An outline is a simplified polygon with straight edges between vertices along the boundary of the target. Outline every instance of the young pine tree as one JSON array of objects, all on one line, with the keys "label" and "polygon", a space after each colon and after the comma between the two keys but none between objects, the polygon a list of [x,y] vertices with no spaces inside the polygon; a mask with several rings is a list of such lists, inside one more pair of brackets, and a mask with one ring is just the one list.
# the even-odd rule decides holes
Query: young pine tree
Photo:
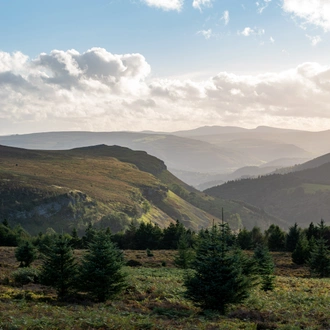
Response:
[{"label": "young pine tree", "polygon": [[219,311],[221,313],[225,313],[227,305],[231,303],[238,303],[242,301],[249,295],[249,291],[253,284],[248,275],[244,274],[243,264],[239,253],[235,253],[235,250],[231,250],[226,246],[225,228],[221,228],[221,233],[219,236],[219,229],[214,225],[209,234],[200,240],[197,250],[195,260],[192,264],[193,272],[188,272],[185,279],[184,284],[186,288],[186,296],[196,304],[204,309],[210,309]]},{"label": "young pine tree", "polygon": [[193,250],[189,245],[189,243],[188,238],[186,233],[185,233],[181,235],[181,236],[178,243],[178,253],[175,257],[174,261],[175,265],[179,267],[180,268],[186,269],[190,268],[192,261],[194,260],[195,254]]},{"label": "young pine tree", "polygon": [[20,267],[29,267],[32,262],[37,258],[37,251],[33,244],[29,241],[27,241],[24,243],[19,245],[15,250],[15,254],[16,260],[20,262]]},{"label": "young pine tree", "polygon": [[330,277],[330,256],[328,248],[325,239],[321,238],[317,240],[315,248],[311,251],[311,255],[309,261],[308,259],[308,264],[310,269],[311,275],[314,276],[322,278],[326,277]]},{"label": "young pine tree", "polygon": [[95,235],[93,240],[88,247],[88,251],[84,257],[79,268],[79,274],[80,283],[79,285],[82,291],[89,293],[91,297],[99,301],[103,302],[119,293],[126,286],[125,279],[126,275],[122,272],[123,260],[122,252],[117,248],[111,240],[109,235],[102,231],[100,231]]},{"label": "young pine tree", "polygon": [[256,273],[261,276],[261,289],[265,291],[273,290],[274,288],[274,279],[275,281],[274,270],[275,266],[274,265],[273,259],[267,247],[263,245],[258,245],[254,251],[253,260],[254,258],[255,264]]},{"label": "young pine tree", "polygon": [[305,233],[301,233],[299,239],[293,252],[292,253],[292,260],[295,264],[300,265],[301,265],[305,264],[308,260],[310,256],[310,247]]},{"label": "young pine tree", "polygon": [[43,259],[44,259],[42,267],[40,276],[42,284],[50,286],[56,289],[57,293],[59,299],[62,299],[69,295],[74,289],[74,287],[77,271],[77,267],[74,258],[72,249],[70,244],[70,240],[66,237],[60,235],[56,237],[54,243],[45,249]]}]

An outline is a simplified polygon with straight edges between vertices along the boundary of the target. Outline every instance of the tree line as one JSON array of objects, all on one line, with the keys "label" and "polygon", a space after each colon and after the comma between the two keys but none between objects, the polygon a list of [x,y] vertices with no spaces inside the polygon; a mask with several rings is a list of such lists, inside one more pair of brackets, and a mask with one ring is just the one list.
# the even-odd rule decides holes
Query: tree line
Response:
[{"label": "tree line", "polygon": [[[185,269],[184,284],[186,297],[196,305],[206,309],[214,309],[224,314],[228,304],[242,302],[249,294],[252,287],[259,285],[262,290],[273,290],[275,284],[274,263],[269,250],[274,247],[278,251],[290,251],[294,262],[308,265],[313,277],[330,277],[329,228],[322,219],[316,226],[312,222],[308,228],[302,229],[296,224],[290,227],[287,234],[276,225],[272,225],[263,233],[256,227],[249,231],[244,229],[237,233],[233,232],[227,223],[215,224],[210,228],[195,233],[187,229],[178,221],[163,229],[149,223],[133,224],[123,233],[112,235],[109,229],[96,230],[92,225],[88,226],[83,237],[79,238],[74,229],[71,234],[57,234],[51,231],[21,242],[15,250],[15,255],[23,271],[18,270],[15,276],[22,281],[33,281],[54,287],[60,300],[76,294],[85,295],[97,301],[105,301],[123,290],[127,285],[127,277],[121,268],[125,264],[121,247],[147,249],[149,254],[151,249],[168,247],[178,251],[175,257],[176,266]],[[73,250],[78,247],[85,249],[81,261],[74,257]],[[42,265],[38,270],[29,267],[36,258],[41,255]],[[244,253],[242,249],[249,249],[254,251],[253,255]],[[1,225],[11,229],[6,222]]]}]

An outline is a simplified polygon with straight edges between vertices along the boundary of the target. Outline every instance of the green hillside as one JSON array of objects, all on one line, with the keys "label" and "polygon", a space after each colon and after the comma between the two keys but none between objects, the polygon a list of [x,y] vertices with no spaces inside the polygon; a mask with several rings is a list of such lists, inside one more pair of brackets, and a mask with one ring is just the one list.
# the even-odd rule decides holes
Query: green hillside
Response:
[{"label": "green hillside", "polygon": [[187,185],[167,171],[164,162],[142,151],[133,151],[127,148],[101,145],[62,151],[29,150],[0,146],[0,206],[2,218],[7,218],[11,225],[21,224],[25,229],[34,234],[52,228],[57,231],[70,231],[74,226],[82,233],[90,222],[100,227],[109,226],[115,232],[124,228],[134,219],[141,221],[150,221],[164,227],[177,219],[193,230],[209,227],[213,220],[220,221],[222,206],[225,210],[225,218],[235,227],[259,225],[264,229],[273,219],[260,210],[208,196]]},{"label": "green hillside", "polygon": [[330,163],[325,163],[321,166],[304,170],[281,175],[282,174],[275,174],[261,177],[257,179],[246,179],[229,182],[221,186],[214,187],[204,191],[212,196],[229,199],[240,200],[254,205],[277,217],[281,218],[292,224],[296,222],[302,226],[306,226],[311,222],[318,222],[322,217],[326,222],[330,221]]}]

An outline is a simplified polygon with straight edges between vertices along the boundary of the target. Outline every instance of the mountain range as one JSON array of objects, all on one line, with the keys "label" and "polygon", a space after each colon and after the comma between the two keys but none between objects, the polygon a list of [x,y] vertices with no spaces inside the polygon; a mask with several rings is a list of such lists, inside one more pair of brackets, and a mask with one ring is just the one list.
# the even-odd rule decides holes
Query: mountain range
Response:
[{"label": "mountain range", "polygon": [[[163,160],[171,172],[187,183],[198,188],[205,187],[206,183],[215,184],[227,181],[236,176],[234,172],[244,167],[249,167],[253,172],[244,170],[244,176],[251,176],[268,173],[285,166],[299,164],[329,152],[328,142],[330,138],[330,131],[314,132],[292,130],[268,127],[258,127],[254,129],[248,129],[237,127],[210,126],[192,130],[169,133],[159,132],[59,132],[39,133],[5,136],[0,136],[0,144],[10,146],[31,149],[60,150],[102,144],[123,146],[135,150],[143,150],[156,157]],[[256,174],[256,167],[264,168]],[[270,167],[266,171],[265,167]]]}]

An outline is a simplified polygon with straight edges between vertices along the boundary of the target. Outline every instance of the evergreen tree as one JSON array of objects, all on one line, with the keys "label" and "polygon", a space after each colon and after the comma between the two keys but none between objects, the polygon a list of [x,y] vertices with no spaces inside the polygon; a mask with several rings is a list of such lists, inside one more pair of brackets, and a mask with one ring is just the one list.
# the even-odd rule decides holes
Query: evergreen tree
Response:
[{"label": "evergreen tree", "polygon": [[237,238],[237,242],[241,249],[246,250],[247,250],[251,249],[252,245],[252,233],[245,228],[244,228],[238,233]]},{"label": "evergreen tree", "polygon": [[73,228],[71,234],[71,245],[74,249],[78,249],[82,247],[82,240],[79,238],[78,233],[76,228]]},{"label": "evergreen tree", "polygon": [[192,300],[195,304],[200,306],[204,309],[212,309],[224,313],[228,304],[233,303],[238,303],[245,299],[249,294],[249,290],[253,285],[251,279],[245,275],[240,254],[235,253],[235,250],[231,250],[227,247],[225,233],[226,229],[222,226],[220,235],[216,226],[213,226],[208,236],[200,240],[195,260],[192,264],[193,272],[188,272],[185,279],[184,284],[186,288],[186,295],[188,299]]},{"label": "evergreen tree", "polygon": [[171,223],[168,227],[163,230],[162,247],[165,249],[177,249],[179,241],[181,237],[185,232],[186,231],[183,225],[177,220],[175,224]]},{"label": "evergreen tree", "polygon": [[91,222],[90,221],[85,231],[85,235],[82,238],[82,244],[83,248],[88,248],[88,245],[93,241],[94,237],[95,236],[97,232],[95,228],[93,228],[93,226]]},{"label": "evergreen tree", "polygon": [[182,234],[178,244],[178,253],[175,257],[174,261],[175,265],[181,268],[185,269],[190,268],[192,261],[194,260],[195,254],[193,250],[189,245],[187,234]]},{"label": "evergreen tree", "polygon": [[325,277],[330,277],[330,258],[329,251],[327,247],[325,239],[321,238],[317,240],[315,248],[311,251],[311,256],[308,262],[308,263],[312,277],[313,276],[324,278]]},{"label": "evergreen tree", "polygon": [[265,242],[265,238],[261,231],[262,230],[258,227],[254,226],[251,231],[252,247],[253,249],[257,247],[260,244],[264,244]]},{"label": "evergreen tree", "polygon": [[57,293],[59,299],[62,299],[72,292],[74,285],[77,272],[77,267],[74,258],[72,249],[70,244],[70,240],[66,237],[59,235],[51,246],[45,249],[43,260],[44,259],[40,275],[41,283],[52,287],[56,289]]},{"label": "evergreen tree", "polygon": [[294,225],[289,228],[289,231],[286,237],[286,249],[288,252],[292,252],[294,251],[299,240],[300,234],[301,234],[301,230],[298,226],[296,222]]},{"label": "evergreen tree", "polygon": [[310,256],[310,248],[309,243],[305,234],[306,233],[301,233],[295,249],[292,253],[292,260],[295,264],[300,265],[301,265],[305,264],[308,260]]},{"label": "evergreen tree", "polygon": [[16,260],[20,262],[20,267],[29,267],[32,262],[37,258],[37,251],[33,244],[29,241],[27,241],[24,243],[19,245],[15,250],[15,254]]},{"label": "evergreen tree", "polygon": [[254,255],[253,258],[255,262],[256,268],[256,273],[260,275],[261,277],[261,289],[265,291],[272,290],[273,290],[274,286],[274,282],[275,278],[274,273],[274,269],[275,267],[273,259],[267,247],[263,245],[258,245],[254,251]]},{"label": "evergreen tree", "polygon": [[81,280],[79,285],[82,291],[89,293],[93,298],[99,301],[105,301],[119,293],[125,286],[125,279],[126,275],[122,272],[123,260],[122,252],[118,249],[110,239],[109,235],[102,231],[99,231],[94,237],[93,241],[89,244],[88,251],[84,257],[79,268],[80,272],[79,279]]},{"label": "evergreen tree", "polygon": [[268,247],[270,251],[284,251],[285,249],[286,233],[280,229],[281,228],[277,225],[272,224],[266,232],[266,235],[268,243]]}]

